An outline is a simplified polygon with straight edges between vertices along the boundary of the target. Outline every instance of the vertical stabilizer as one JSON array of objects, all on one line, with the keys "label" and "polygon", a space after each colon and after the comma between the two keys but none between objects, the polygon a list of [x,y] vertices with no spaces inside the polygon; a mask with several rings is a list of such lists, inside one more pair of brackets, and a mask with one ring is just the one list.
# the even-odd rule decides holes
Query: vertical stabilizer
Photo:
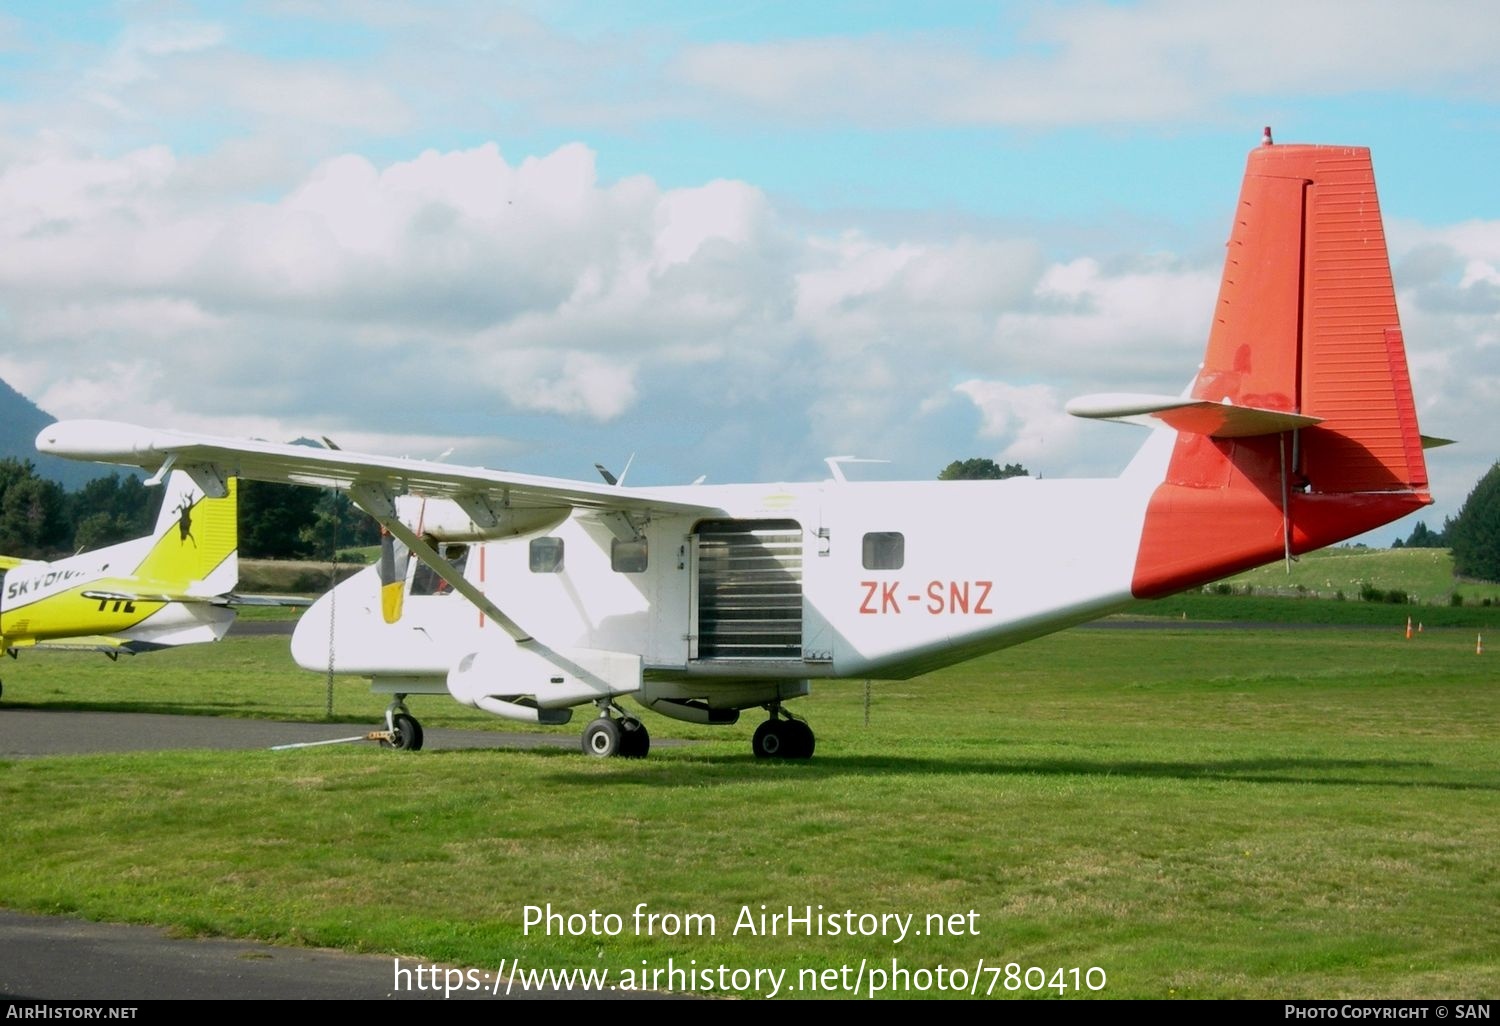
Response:
[{"label": "vertical stabilizer", "polygon": [[1194,398],[1316,417],[1318,426],[1239,439],[1180,432],[1166,477],[1150,501],[1132,590],[1140,597],[1166,594],[1298,552],[1325,546],[1401,518],[1431,501],[1369,151],[1361,148],[1265,145],[1251,152],[1228,246],[1223,278],[1202,368],[1190,392]]},{"label": "vertical stabilizer", "polygon": [[154,532],[154,545],[135,571],[136,578],[189,589],[195,593],[207,595],[227,593],[237,585],[237,480],[229,479],[227,496],[218,499],[206,497],[186,473],[174,472],[167,477],[162,505]]}]

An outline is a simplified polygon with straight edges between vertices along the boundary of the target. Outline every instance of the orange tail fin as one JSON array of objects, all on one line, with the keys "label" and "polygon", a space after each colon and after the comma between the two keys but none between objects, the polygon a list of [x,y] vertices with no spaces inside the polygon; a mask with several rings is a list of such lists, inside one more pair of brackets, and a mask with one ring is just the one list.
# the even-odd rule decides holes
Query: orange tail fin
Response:
[{"label": "orange tail fin", "polygon": [[1167,475],[1150,502],[1133,584],[1137,596],[1161,595],[1354,536],[1400,518],[1431,501],[1370,157],[1368,149],[1266,144],[1250,154],[1203,366],[1191,391],[1194,398],[1320,417],[1321,424],[1292,432],[1233,439],[1180,433]]}]

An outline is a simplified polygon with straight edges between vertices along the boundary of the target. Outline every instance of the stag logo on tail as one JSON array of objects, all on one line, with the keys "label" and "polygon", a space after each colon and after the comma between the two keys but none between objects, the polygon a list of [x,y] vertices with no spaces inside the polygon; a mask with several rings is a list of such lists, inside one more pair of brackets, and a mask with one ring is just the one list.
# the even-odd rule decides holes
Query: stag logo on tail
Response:
[{"label": "stag logo on tail", "polygon": [[190,541],[197,547],[197,542],[192,533],[192,512],[195,502],[191,490],[183,498],[176,508],[178,514],[177,525],[179,533],[179,541],[183,543]]}]

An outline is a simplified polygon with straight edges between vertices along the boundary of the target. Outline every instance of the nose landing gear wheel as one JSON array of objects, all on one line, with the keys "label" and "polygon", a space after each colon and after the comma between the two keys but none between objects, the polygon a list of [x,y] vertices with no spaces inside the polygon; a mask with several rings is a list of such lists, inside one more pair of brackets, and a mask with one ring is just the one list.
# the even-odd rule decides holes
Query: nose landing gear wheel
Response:
[{"label": "nose landing gear wheel", "polygon": [[381,744],[400,750],[417,751],[421,749],[423,744],[423,731],[417,720],[409,714],[399,713],[391,718],[391,740]]}]

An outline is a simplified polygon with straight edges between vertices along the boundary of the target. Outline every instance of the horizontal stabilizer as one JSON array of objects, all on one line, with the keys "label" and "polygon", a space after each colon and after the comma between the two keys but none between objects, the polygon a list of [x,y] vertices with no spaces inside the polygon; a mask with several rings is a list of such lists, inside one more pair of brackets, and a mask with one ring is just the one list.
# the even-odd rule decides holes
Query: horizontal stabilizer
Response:
[{"label": "horizontal stabilizer", "polygon": [[130,602],[183,603],[202,603],[220,605],[226,604],[222,595],[194,595],[184,592],[170,592],[162,590],[143,590],[137,591],[90,589],[81,593],[83,598],[98,601]]},{"label": "horizontal stabilizer", "polygon": [[145,590],[135,591],[90,589],[83,592],[82,597],[97,601],[179,603],[193,603],[231,607],[248,606],[305,607],[312,605],[313,599],[305,597],[257,594],[246,594],[234,592],[208,595],[158,590]]},{"label": "horizontal stabilizer", "polygon": [[252,594],[232,592],[224,596],[227,605],[231,607],[310,607],[315,599],[309,597],[267,594]]},{"label": "horizontal stabilizer", "polygon": [[[99,635],[41,639],[12,639],[11,646],[31,650],[78,652],[96,652],[114,659],[121,655],[133,655],[171,647],[178,642],[167,641],[124,639],[118,637]],[[211,637],[196,637],[192,640],[216,640]]]},{"label": "horizontal stabilizer", "polygon": [[14,647],[41,650],[87,652],[97,652],[112,656],[120,654],[134,654],[135,650],[130,647],[129,643],[113,637],[93,635],[39,640],[35,639],[12,639],[11,643]]},{"label": "horizontal stabilizer", "polygon": [[1109,393],[1081,397],[1070,401],[1065,408],[1073,416],[1152,426],[1163,424],[1176,430],[1219,438],[1243,437],[1274,434],[1317,425],[1322,419],[1278,410],[1236,405],[1228,402],[1125,393]]}]

